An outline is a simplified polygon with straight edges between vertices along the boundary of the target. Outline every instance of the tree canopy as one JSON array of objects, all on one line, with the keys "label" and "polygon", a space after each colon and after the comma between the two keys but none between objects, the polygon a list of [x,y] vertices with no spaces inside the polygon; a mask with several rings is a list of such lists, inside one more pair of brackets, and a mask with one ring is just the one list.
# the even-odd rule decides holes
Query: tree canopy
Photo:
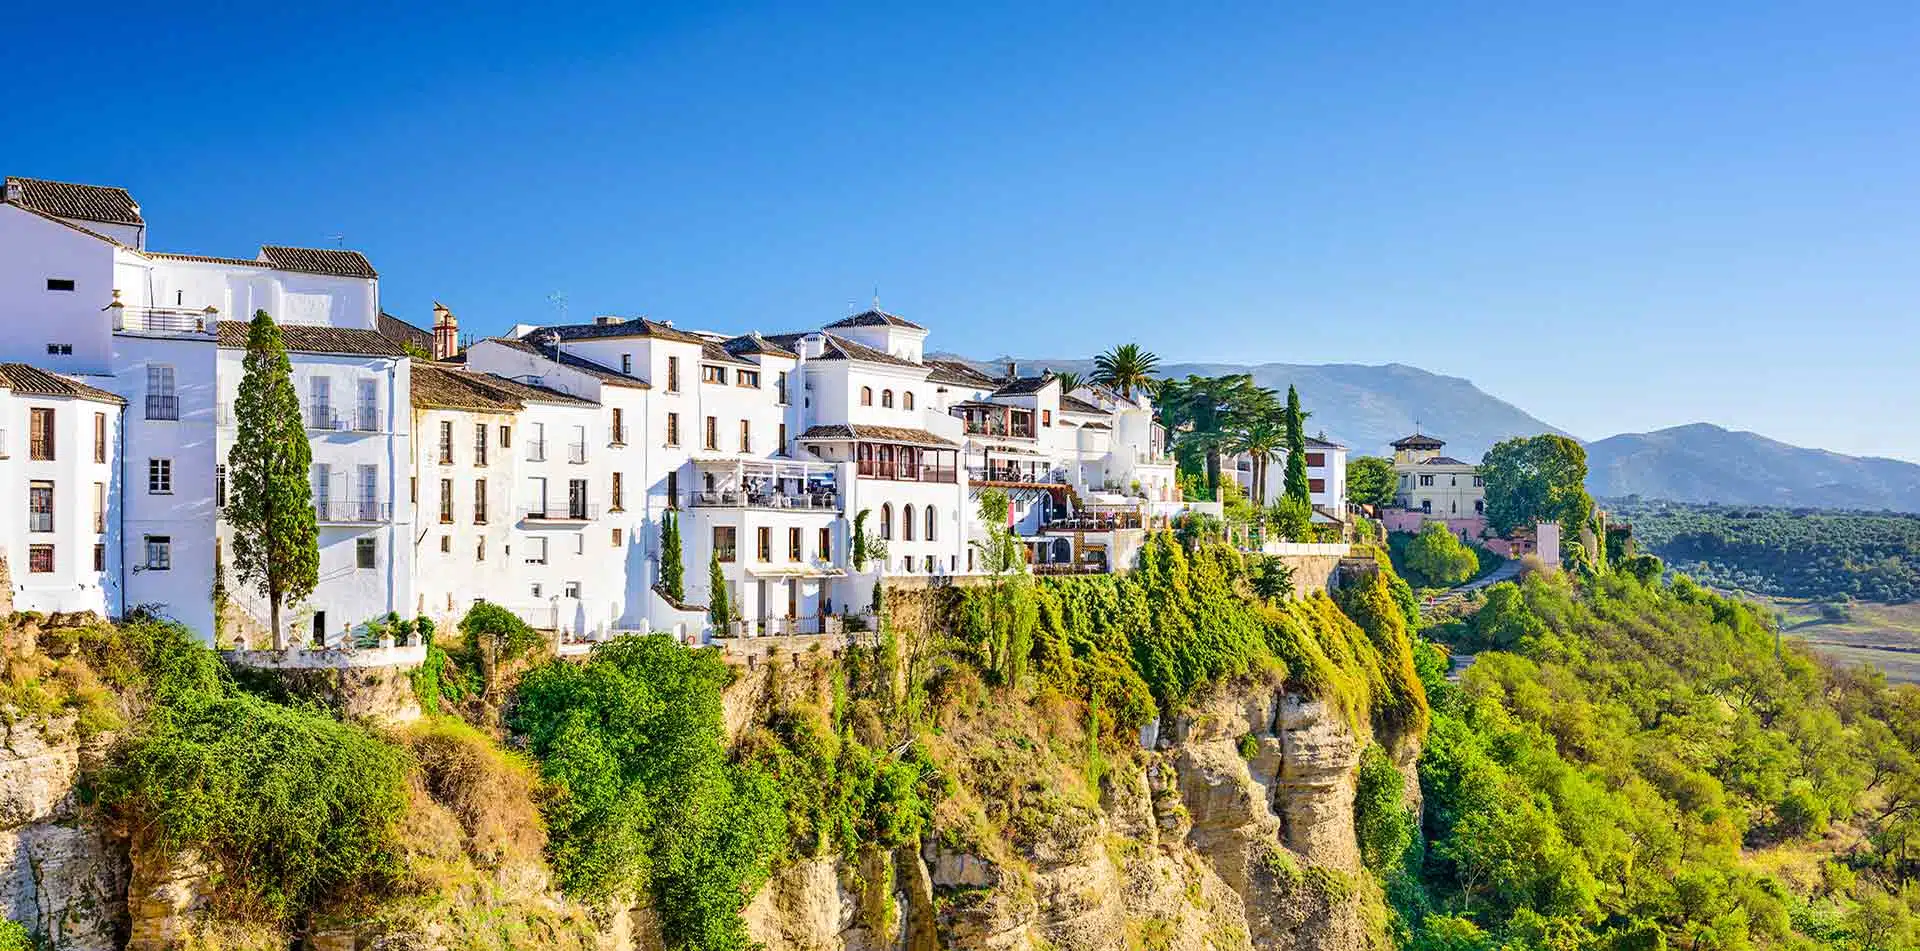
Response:
[{"label": "tree canopy", "polygon": [[1096,356],[1094,380],[1117,390],[1129,398],[1152,387],[1159,361],[1156,355],[1133,343],[1126,343]]},{"label": "tree canopy", "polygon": [[1349,460],[1346,471],[1347,496],[1349,503],[1356,505],[1381,506],[1390,505],[1394,500],[1397,487],[1397,477],[1391,460],[1379,457],[1361,456]]},{"label": "tree canopy", "polygon": [[227,459],[228,499],[223,515],[232,530],[233,566],[240,583],[254,586],[268,602],[275,649],[287,646],[280,619],[283,606],[310,595],[318,580],[318,526],[309,474],[313,459],[291,375],[291,366],[278,327],[263,309],[250,322],[244,370],[235,407],[236,437]]},{"label": "tree canopy", "polygon": [[1479,468],[1485,483],[1486,514],[1490,526],[1501,535],[1545,521],[1558,522],[1568,538],[1577,538],[1580,530],[1588,521],[1595,505],[1583,486],[1587,475],[1586,450],[1572,438],[1551,434],[1505,440],[1491,448]]}]

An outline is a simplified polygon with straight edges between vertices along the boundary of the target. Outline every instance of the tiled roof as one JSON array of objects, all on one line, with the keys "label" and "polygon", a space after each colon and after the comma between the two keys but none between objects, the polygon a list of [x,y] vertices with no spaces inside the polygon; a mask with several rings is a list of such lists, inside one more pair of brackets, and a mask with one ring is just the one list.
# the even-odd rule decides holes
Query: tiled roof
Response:
[{"label": "tiled roof", "polygon": [[1309,448],[1322,449],[1346,449],[1347,447],[1336,442],[1330,441],[1322,437],[1307,436],[1305,439],[1306,444]]},{"label": "tiled roof", "polygon": [[[321,354],[358,355],[403,358],[408,354],[397,344],[375,330],[291,324],[280,324],[279,328],[285,348],[290,352]],[[250,324],[246,321],[221,321],[218,326],[218,346],[228,349],[246,349]]]},{"label": "tiled roof", "polygon": [[612,323],[596,323],[552,326],[540,328],[527,336],[545,332],[557,333],[562,341],[581,339],[617,337],[650,337],[697,344],[704,344],[706,339],[698,335],[676,329],[667,324],[640,317]]},{"label": "tiled roof", "polygon": [[921,429],[885,426],[836,424],[812,426],[800,436],[800,440],[856,440],[890,442],[939,447],[953,447],[958,444]]},{"label": "tiled roof", "polygon": [[[559,351],[560,364],[580,371],[596,378],[609,385],[641,389],[647,389],[651,387],[646,381],[568,352],[563,348]],[[554,352],[524,339],[502,338],[489,338],[494,342],[550,360],[554,360]]]},{"label": "tiled roof", "polygon": [[1053,382],[1054,378],[1051,374],[1043,374],[1038,376],[1022,377],[1004,383],[991,395],[998,396],[1025,395],[1036,393],[1043,389],[1047,384]]},{"label": "tiled roof", "polygon": [[598,401],[566,393],[550,388],[507,378],[494,374],[483,374],[465,371],[480,378],[484,385],[501,391],[525,402],[539,402],[586,406],[598,406]]},{"label": "tiled roof", "polygon": [[906,329],[925,331],[924,327],[900,317],[874,308],[825,325],[829,328],[860,327],[869,326],[888,326]]},{"label": "tiled roof", "polygon": [[1081,414],[1106,416],[1108,412],[1098,406],[1067,394],[1062,394],[1060,398],[1060,407],[1062,411]]},{"label": "tiled roof", "polygon": [[410,342],[431,354],[433,343],[433,336],[431,332],[388,314],[383,311],[377,316],[377,327],[380,333],[396,343],[405,344]]},{"label": "tiled roof", "polygon": [[18,394],[72,397],[124,405],[125,399],[117,395],[57,374],[22,363],[0,363],[0,388],[7,388]]},{"label": "tiled roof", "polygon": [[910,367],[921,368],[922,365],[834,334],[823,334],[826,344],[823,354],[824,359],[845,359]]},{"label": "tiled roof", "polygon": [[5,180],[5,196],[14,203],[55,216],[103,223],[127,225],[144,225],[138,205],[124,188],[88,185],[9,176]]},{"label": "tiled roof", "polygon": [[758,364],[734,355],[719,341],[704,339],[701,341],[702,351],[702,361],[727,365],[753,367],[757,368]]},{"label": "tiled roof", "polygon": [[280,269],[326,275],[370,279],[379,277],[365,256],[357,251],[338,249],[321,249],[278,246],[261,246],[261,257],[273,266]]},{"label": "tiled roof", "polygon": [[1082,426],[1083,429],[1112,430],[1112,425],[1102,422],[1089,422]]},{"label": "tiled roof", "polygon": [[144,251],[143,254],[150,259],[247,266],[271,269],[275,266],[266,261],[177,253]]},{"label": "tiled roof", "polygon": [[936,382],[948,383],[982,389],[989,388],[997,388],[1002,382],[961,361],[938,359],[927,359],[924,364],[931,369],[929,379]]},{"label": "tiled roof", "polygon": [[1474,465],[1452,457],[1444,456],[1438,456],[1422,461],[1420,465],[1453,466],[1467,466]]},{"label": "tiled roof", "polygon": [[0,204],[15,208],[67,229],[105,242],[117,246],[126,247],[118,241],[106,235],[94,231],[44,211],[26,205],[16,201],[0,201]]},{"label": "tiled roof", "polygon": [[1410,449],[1439,448],[1445,445],[1444,441],[1417,432],[1412,435],[1393,442],[1391,446],[1396,449]]},{"label": "tiled roof", "polygon": [[493,375],[474,372],[442,365],[422,364],[414,366],[411,375],[411,399],[416,408],[454,409],[493,412],[520,410],[529,401],[591,406],[596,405],[593,401]]},{"label": "tiled roof", "polygon": [[729,352],[737,355],[744,354],[770,355],[792,358],[797,358],[797,353],[790,349],[776,345],[757,333],[751,333],[726,340],[723,345]]}]

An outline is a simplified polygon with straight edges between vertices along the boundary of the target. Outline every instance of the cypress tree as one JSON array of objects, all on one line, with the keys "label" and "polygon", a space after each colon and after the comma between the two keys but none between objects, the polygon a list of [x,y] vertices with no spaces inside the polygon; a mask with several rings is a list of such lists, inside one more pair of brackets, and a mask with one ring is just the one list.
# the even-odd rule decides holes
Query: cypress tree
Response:
[{"label": "cypress tree", "polygon": [[684,601],[684,568],[681,535],[676,511],[667,510],[662,517],[661,585],[666,594],[676,602]]},{"label": "cypress tree", "polygon": [[1285,415],[1287,457],[1284,484],[1285,494],[1311,506],[1310,489],[1307,471],[1304,425],[1306,414],[1302,411],[1296,387],[1289,385]]},{"label": "cypress tree", "polygon": [[710,556],[709,601],[709,618],[717,634],[724,635],[732,616],[726,580],[715,550]]},{"label": "cypress tree", "polygon": [[250,323],[243,376],[235,406],[236,439],[227,459],[229,491],[225,517],[233,532],[233,567],[239,583],[254,586],[268,601],[275,650],[287,647],[280,619],[282,607],[306,598],[318,582],[318,527],[309,476],[312,458],[288,358],[279,330],[265,310],[259,310]]}]

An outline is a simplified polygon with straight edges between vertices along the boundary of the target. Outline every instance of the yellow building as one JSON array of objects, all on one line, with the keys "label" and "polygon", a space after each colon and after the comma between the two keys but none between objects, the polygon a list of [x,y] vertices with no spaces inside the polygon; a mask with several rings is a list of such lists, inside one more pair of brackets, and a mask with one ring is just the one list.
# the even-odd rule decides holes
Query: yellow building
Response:
[{"label": "yellow building", "polygon": [[1448,519],[1473,519],[1485,516],[1484,483],[1476,464],[1443,455],[1444,440],[1416,433],[1391,444],[1394,450],[1393,461],[1397,477],[1396,506],[1427,516]]}]

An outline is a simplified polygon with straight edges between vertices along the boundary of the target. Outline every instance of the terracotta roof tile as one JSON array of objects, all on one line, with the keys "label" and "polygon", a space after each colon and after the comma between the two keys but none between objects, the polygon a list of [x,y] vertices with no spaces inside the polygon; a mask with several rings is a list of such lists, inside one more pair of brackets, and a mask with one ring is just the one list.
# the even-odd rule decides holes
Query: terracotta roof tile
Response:
[{"label": "terracotta roof tile", "polygon": [[811,427],[800,436],[801,440],[827,441],[834,440],[858,440],[903,443],[944,448],[953,447],[957,444],[925,430],[901,427],[837,424],[833,425],[818,425]]},{"label": "terracotta roof tile", "polygon": [[674,328],[668,324],[639,317],[612,323],[598,323],[550,326],[539,328],[526,336],[547,332],[557,333],[563,341],[572,340],[617,337],[639,337],[664,339],[696,344],[704,344],[706,339],[698,335]]},{"label": "terracotta roof tile", "polygon": [[929,376],[930,380],[981,389],[997,388],[1003,382],[962,361],[941,359],[926,359],[925,364],[931,371]]},{"label": "terracotta roof tile", "polygon": [[433,336],[431,332],[388,314],[383,311],[377,316],[377,326],[380,333],[396,343],[403,345],[410,342],[431,354],[433,343]]},{"label": "terracotta roof tile", "polygon": [[22,363],[0,363],[0,386],[10,389],[17,394],[71,397],[124,405],[127,400],[115,394],[77,381],[71,378]]},{"label": "terracotta roof tile", "polygon": [[889,326],[906,329],[925,331],[926,328],[898,316],[873,308],[826,325],[827,328],[861,327],[868,326]]},{"label": "terracotta roof tile", "polygon": [[17,209],[73,231],[119,247],[127,247],[118,241],[106,235],[94,231],[44,211],[13,201],[0,201],[0,203]]},{"label": "terracotta roof tile", "polygon": [[1055,379],[1051,374],[1043,374],[1038,376],[1022,377],[1004,383],[991,395],[998,396],[1026,395],[1038,392]]},{"label": "terracotta roof tile", "polygon": [[321,249],[280,246],[261,246],[261,258],[280,269],[326,275],[368,279],[379,277],[365,256],[357,251],[338,249]]},{"label": "terracotta roof tile", "polygon": [[233,266],[247,266],[270,269],[276,268],[271,262],[254,259],[243,259],[191,254],[147,251],[142,253],[149,259],[219,264]]},{"label": "terracotta roof tile", "polygon": [[1109,412],[1096,405],[1067,394],[1063,394],[1060,398],[1060,407],[1063,412],[1070,412],[1080,414],[1106,416]]},{"label": "terracotta roof tile", "polygon": [[1391,446],[1397,449],[1413,448],[1417,449],[1432,448],[1440,448],[1445,445],[1444,441],[1439,439],[1416,432],[1412,435],[1393,442]]},{"label": "terracotta roof tile", "polygon": [[[594,377],[609,385],[641,389],[647,389],[651,387],[647,381],[573,354],[561,348],[559,364],[575,369]],[[492,341],[551,361],[556,356],[552,350],[539,346],[523,338],[488,338]]]},{"label": "terracotta roof tile", "polygon": [[5,179],[5,197],[14,203],[55,216],[102,223],[126,225],[144,225],[138,205],[124,188],[79,184],[10,176]]},{"label": "terracotta roof tile", "polygon": [[491,374],[484,374],[439,364],[416,364],[411,372],[411,396],[414,407],[499,412],[520,410],[527,401],[589,406],[598,405],[592,401],[546,388],[511,380]]},{"label": "terracotta roof tile", "polygon": [[[408,355],[398,344],[374,330],[291,324],[280,324],[279,329],[286,349],[290,352],[324,354],[360,355],[397,358],[403,358]],[[248,321],[221,321],[218,326],[218,346],[227,349],[246,349],[250,326]]]},{"label": "terracotta roof tile", "polygon": [[722,343],[728,352],[738,355],[743,354],[770,355],[797,359],[797,354],[793,350],[774,344],[756,332],[731,338]]}]

